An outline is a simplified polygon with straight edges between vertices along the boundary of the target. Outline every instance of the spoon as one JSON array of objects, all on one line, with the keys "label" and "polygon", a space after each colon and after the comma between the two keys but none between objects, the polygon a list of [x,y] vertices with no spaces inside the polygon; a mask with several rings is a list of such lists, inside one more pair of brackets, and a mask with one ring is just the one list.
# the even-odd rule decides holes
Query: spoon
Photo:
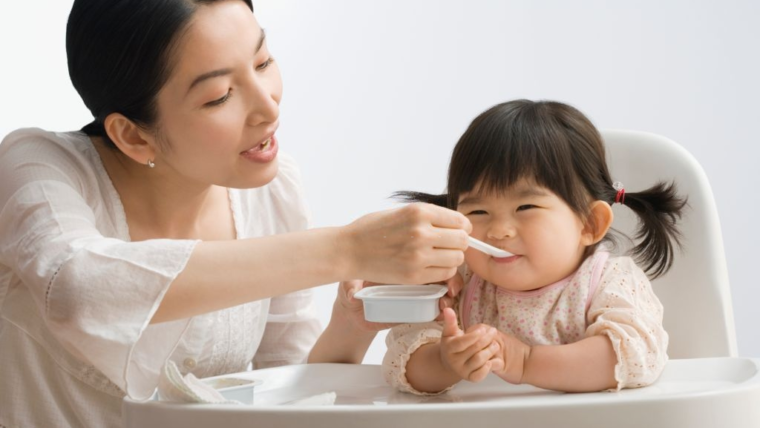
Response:
[{"label": "spoon", "polygon": [[504,258],[509,257],[514,255],[504,250],[502,250],[497,248],[476,239],[469,235],[468,240],[469,246],[494,257],[500,258]]}]

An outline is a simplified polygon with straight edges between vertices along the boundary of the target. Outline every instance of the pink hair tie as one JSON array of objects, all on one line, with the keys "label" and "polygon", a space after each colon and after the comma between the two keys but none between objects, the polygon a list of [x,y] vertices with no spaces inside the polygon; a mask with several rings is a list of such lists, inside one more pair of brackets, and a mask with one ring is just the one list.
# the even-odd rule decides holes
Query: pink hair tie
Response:
[{"label": "pink hair tie", "polygon": [[613,183],[613,188],[617,190],[617,192],[614,203],[617,203],[624,204],[625,196],[625,191],[623,183],[617,181]]}]

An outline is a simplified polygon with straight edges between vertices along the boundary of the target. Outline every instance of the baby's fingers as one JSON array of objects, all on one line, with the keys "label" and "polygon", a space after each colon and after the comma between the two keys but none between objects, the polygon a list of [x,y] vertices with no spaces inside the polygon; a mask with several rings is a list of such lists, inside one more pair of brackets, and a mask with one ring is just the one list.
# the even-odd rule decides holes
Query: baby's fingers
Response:
[{"label": "baby's fingers", "polygon": [[490,373],[492,369],[492,361],[488,361],[479,368],[472,372],[470,374],[467,380],[473,382],[479,382],[483,380]]},{"label": "baby's fingers", "polygon": [[493,358],[490,360],[491,366],[491,372],[495,373],[499,373],[503,372],[505,368],[505,364],[503,359],[496,357],[497,358]]},{"label": "baby's fingers", "polygon": [[471,355],[486,347],[493,339],[493,337],[484,337],[484,335],[479,332],[472,332],[465,334],[460,333],[458,336],[442,336],[441,344],[446,347],[447,352],[454,354],[466,353],[466,354]]},{"label": "baby's fingers", "polygon": [[497,336],[498,330],[492,327],[484,325],[481,325],[476,328],[471,328],[465,333],[457,337],[455,341],[447,345],[452,352],[461,353],[468,355],[473,355],[489,346]]},{"label": "baby's fingers", "polygon": [[470,358],[468,358],[465,364],[469,371],[473,371],[477,370],[488,362],[499,353],[500,346],[497,342],[493,341],[485,347],[473,350]]},{"label": "baby's fingers", "polygon": [[502,359],[498,357],[501,348],[498,342],[492,342],[489,347],[479,352],[468,361],[468,366],[473,368],[467,378],[469,381],[478,382],[482,380],[491,372],[499,372],[503,371],[504,363]]},{"label": "baby's fingers", "polygon": [[455,312],[450,308],[445,308],[442,313],[444,323],[443,324],[442,338],[448,338],[460,336],[464,334],[458,326]]}]

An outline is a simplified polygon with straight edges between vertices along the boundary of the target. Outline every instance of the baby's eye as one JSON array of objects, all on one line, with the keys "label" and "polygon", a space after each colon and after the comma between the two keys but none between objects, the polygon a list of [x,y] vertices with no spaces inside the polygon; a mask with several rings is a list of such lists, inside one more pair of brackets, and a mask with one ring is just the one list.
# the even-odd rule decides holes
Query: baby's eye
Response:
[{"label": "baby's eye", "polygon": [[487,212],[483,210],[472,210],[474,211],[470,211],[467,215],[483,215],[487,214]]},{"label": "baby's eye", "polygon": [[522,211],[537,207],[534,205],[527,204],[525,205],[520,205],[517,209],[517,211]]}]

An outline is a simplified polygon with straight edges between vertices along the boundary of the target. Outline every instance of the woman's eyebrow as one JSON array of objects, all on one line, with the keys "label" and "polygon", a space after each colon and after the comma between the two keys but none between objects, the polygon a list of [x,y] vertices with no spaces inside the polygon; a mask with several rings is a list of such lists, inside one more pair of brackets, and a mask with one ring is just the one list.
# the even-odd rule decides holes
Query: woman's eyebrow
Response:
[{"label": "woman's eyebrow", "polygon": [[195,79],[192,83],[188,89],[188,92],[203,81],[213,78],[227,75],[232,73],[232,68],[225,68],[223,69],[216,70],[202,74]]},{"label": "woman's eyebrow", "polygon": [[[222,69],[214,70],[200,75],[193,80],[189,87],[187,93],[203,81],[213,78],[227,75],[232,73],[232,68],[224,68]],[[266,38],[266,34],[263,28],[262,28],[260,33],[260,37],[254,54],[258,53],[262,47],[264,43]]]}]

